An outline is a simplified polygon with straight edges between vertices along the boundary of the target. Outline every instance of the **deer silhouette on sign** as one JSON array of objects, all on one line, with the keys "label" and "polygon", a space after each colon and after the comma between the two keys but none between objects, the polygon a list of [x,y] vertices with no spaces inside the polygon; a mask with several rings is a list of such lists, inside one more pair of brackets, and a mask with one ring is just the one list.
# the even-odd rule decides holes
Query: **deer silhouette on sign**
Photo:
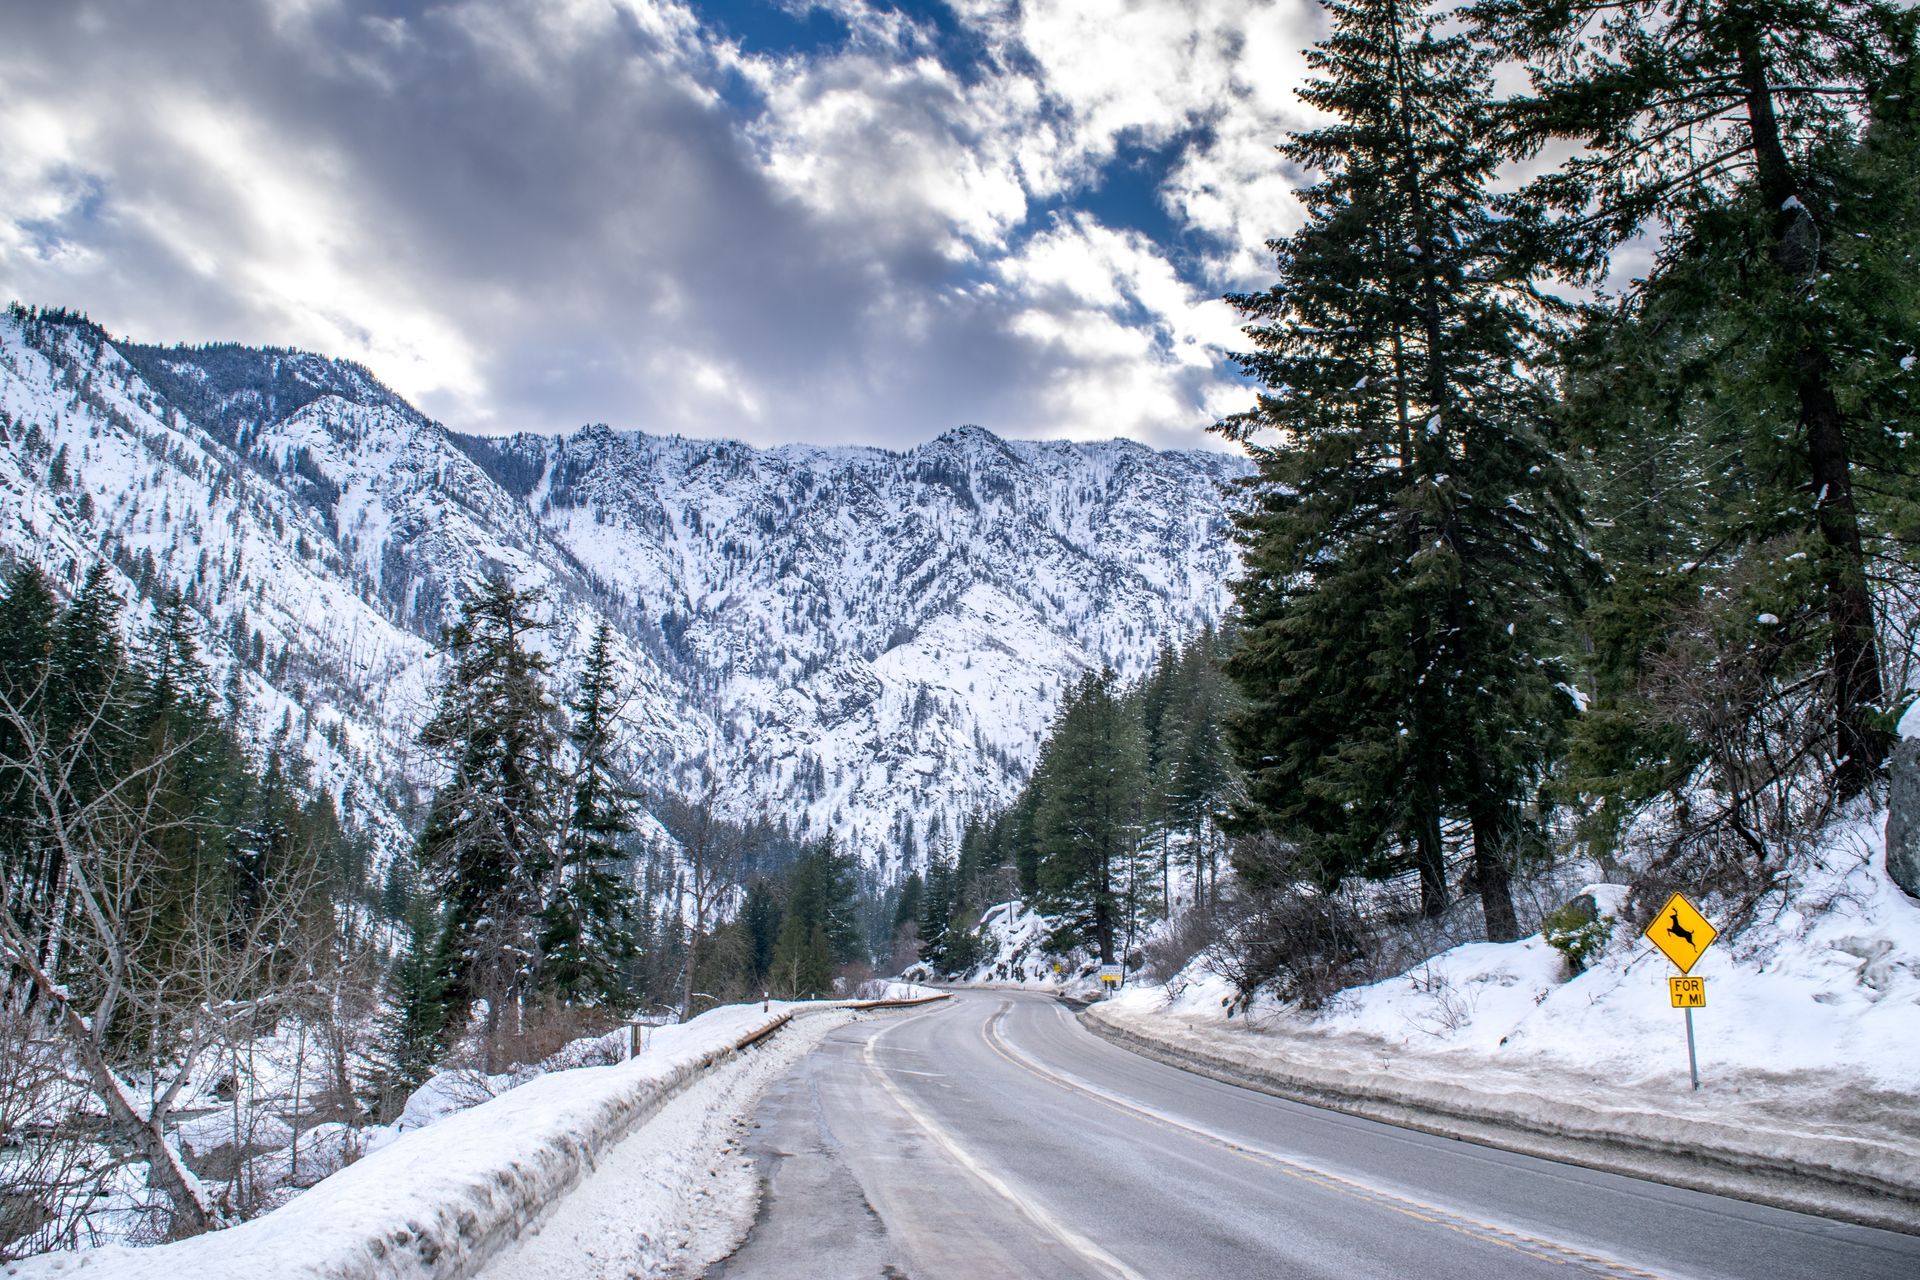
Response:
[{"label": "deer silhouette on sign", "polygon": [[1683,941],[1690,947],[1695,946],[1695,940],[1693,932],[1682,926],[1679,920],[1677,908],[1670,913],[1670,921],[1666,932],[1677,937]]}]

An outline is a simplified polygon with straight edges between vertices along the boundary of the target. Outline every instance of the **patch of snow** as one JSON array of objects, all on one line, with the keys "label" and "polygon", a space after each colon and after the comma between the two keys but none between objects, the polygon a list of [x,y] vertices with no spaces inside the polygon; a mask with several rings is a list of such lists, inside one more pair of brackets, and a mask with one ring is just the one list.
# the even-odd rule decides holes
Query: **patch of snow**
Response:
[{"label": "patch of snow", "polygon": [[[1133,987],[1096,1014],[1154,1037],[1339,1091],[1523,1123],[1542,1131],[1636,1134],[1651,1143],[1682,1126],[1698,1126],[1725,1150],[1777,1151],[1781,1159],[1834,1162],[1898,1182],[1920,1167],[1920,1117],[1907,1102],[1920,1090],[1920,909],[1886,877],[1877,814],[1837,829],[1817,858],[1796,865],[1790,889],[1737,936],[1722,935],[1691,971],[1706,980],[1707,1006],[1693,1012],[1702,1088],[1690,1091],[1684,1015],[1669,1004],[1666,978],[1677,970],[1623,920],[1588,971],[1569,978],[1563,957],[1536,935],[1513,943],[1460,945],[1405,973],[1339,994],[1318,1014],[1306,1015],[1259,997],[1241,1018],[1233,986],[1196,965],[1167,987]],[[1620,918],[1628,891],[1619,885],[1587,886],[1603,915]]]},{"label": "patch of snow", "polygon": [[[7,1266],[6,1276],[36,1279],[90,1271],[122,1280],[168,1280],[184,1274],[199,1280],[376,1280],[467,1274],[526,1229],[590,1172],[599,1156],[643,1122],[734,1043],[792,1013],[833,1007],[777,1003],[719,1007],[684,1024],[656,1029],[641,1056],[622,1064],[548,1073],[423,1128],[400,1134],[273,1212],[229,1229],[150,1249],[119,1247],[47,1254]],[[334,1140],[322,1134],[319,1155]]]},{"label": "patch of snow", "polygon": [[837,1012],[810,1017],[725,1068],[709,1073],[608,1154],[583,1184],[564,1198],[549,1217],[502,1252],[478,1274],[484,1280],[628,1280],[632,1277],[694,1276],[735,1249],[750,1228],[759,1207],[760,1187],[753,1163],[741,1150],[749,1115],[763,1091],[827,1033],[855,1015]]}]

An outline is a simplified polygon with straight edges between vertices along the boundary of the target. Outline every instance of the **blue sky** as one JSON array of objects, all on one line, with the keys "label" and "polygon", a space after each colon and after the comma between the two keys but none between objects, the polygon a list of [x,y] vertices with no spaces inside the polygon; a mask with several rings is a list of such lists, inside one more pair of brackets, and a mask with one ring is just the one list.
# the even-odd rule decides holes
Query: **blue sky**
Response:
[{"label": "blue sky", "polygon": [[1271,147],[1305,118],[1293,90],[1322,16],[1313,0],[708,0],[210,0],[78,0],[66,5],[10,5],[0,57],[0,293],[85,310],[112,331],[152,341],[234,340],[299,346],[360,360],[431,413],[467,431],[568,430],[583,424],[771,441],[911,445],[964,422],[1023,438],[1132,436],[1159,445],[1201,445],[1206,425],[1248,399],[1225,356],[1239,336],[1220,294],[1270,281],[1263,241],[1296,225],[1295,185]]}]

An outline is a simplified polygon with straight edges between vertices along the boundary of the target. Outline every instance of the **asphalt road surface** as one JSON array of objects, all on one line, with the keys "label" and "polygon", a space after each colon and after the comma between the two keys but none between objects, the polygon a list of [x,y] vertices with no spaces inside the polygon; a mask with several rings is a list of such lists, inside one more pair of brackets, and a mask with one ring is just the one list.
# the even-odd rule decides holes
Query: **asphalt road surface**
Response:
[{"label": "asphalt road surface", "polygon": [[1920,1275],[1920,1240],[1425,1135],[1240,1089],[1147,1060],[1090,1035],[1052,998],[1017,992],[966,992],[921,1012],[874,1017],[834,1031],[760,1102],[752,1146],[767,1187],[758,1221],[738,1252],[707,1274],[729,1280],[870,1278],[1067,1280],[1074,1278],[1394,1277],[1415,1280],[1582,1275],[1814,1280],[1913,1280]]}]

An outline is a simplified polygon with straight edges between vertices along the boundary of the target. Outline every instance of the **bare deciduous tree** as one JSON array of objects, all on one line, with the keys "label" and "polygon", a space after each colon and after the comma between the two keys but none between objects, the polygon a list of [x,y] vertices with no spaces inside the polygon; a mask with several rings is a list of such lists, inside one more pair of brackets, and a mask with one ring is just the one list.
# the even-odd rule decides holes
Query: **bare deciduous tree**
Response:
[{"label": "bare deciduous tree", "polygon": [[703,768],[698,789],[694,797],[679,802],[681,837],[686,867],[685,884],[693,915],[684,961],[679,1001],[682,1020],[692,1017],[693,986],[702,944],[711,927],[715,911],[735,889],[738,880],[740,851],[736,830],[719,814],[720,782],[711,769]]},{"label": "bare deciduous tree", "polygon": [[102,1107],[110,1129],[132,1146],[173,1208],[175,1234],[194,1234],[230,1224],[233,1215],[166,1138],[168,1116],[211,1048],[302,996],[314,982],[290,962],[286,944],[302,935],[324,894],[316,892],[314,864],[286,869],[245,916],[228,911],[226,897],[196,871],[184,885],[172,877],[159,845],[199,819],[171,814],[163,798],[170,771],[185,765],[197,743],[162,740],[116,776],[101,777],[86,768],[92,738],[107,723],[109,694],[79,731],[56,736],[33,699],[0,689],[0,724],[7,728],[0,769],[24,791],[28,840],[55,870],[50,893],[13,867],[0,877],[0,962],[5,962],[6,1007],[32,1020],[69,1055]]},{"label": "bare deciduous tree", "polygon": [[75,1244],[81,1210],[103,1171],[93,1165],[91,1144],[77,1139],[64,1120],[88,1094],[67,1069],[58,1043],[46,1037],[38,1019],[24,1009],[0,1008],[0,1154],[0,1263]]}]

